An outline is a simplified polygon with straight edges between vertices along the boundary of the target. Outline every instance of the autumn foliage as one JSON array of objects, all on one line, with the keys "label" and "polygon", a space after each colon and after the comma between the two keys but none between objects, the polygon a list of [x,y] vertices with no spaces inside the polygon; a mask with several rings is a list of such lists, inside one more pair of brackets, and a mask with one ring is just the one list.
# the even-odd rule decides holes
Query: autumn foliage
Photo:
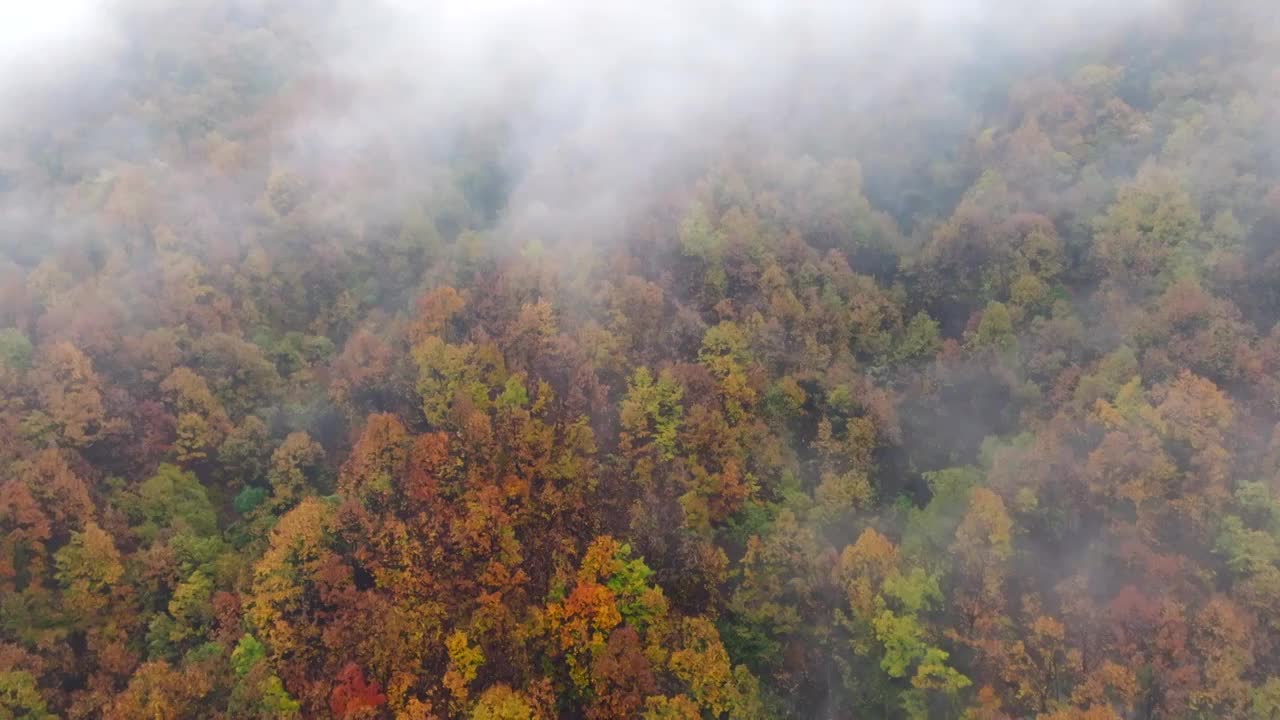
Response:
[{"label": "autumn foliage", "polygon": [[[329,3],[126,3],[147,38],[107,68],[128,80],[52,99],[0,143],[0,198],[7,209],[0,247],[0,718],[315,718],[425,720],[904,718],[1093,720],[1280,717],[1280,179],[1276,72],[1254,61],[1272,26],[1247,11],[1267,3],[1176,1],[1185,19],[985,76],[971,114],[928,92],[871,115],[822,96],[823,120],[799,135],[726,132],[717,152],[690,155],[686,171],[624,201],[626,222],[538,224],[511,210],[520,201],[502,136],[512,118],[476,118],[450,147],[425,126],[330,150],[285,137],[319,109],[350,111],[342,77],[313,48]],[[585,163],[568,151],[554,154],[571,175]]]}]

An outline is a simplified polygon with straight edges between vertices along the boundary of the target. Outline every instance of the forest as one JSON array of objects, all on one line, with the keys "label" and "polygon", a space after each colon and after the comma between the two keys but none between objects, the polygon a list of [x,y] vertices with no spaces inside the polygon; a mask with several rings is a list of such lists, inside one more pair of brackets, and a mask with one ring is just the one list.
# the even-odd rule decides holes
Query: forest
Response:
[{"label": "forest", "polygon": [[1280,720],[1280,9],[1272,0],[1066,0],[1039,9],[1004,0],[807,3],[407,2],[403,0],[100,0],[81,24],[0,53],[0,719],[686,720],[843,719]]}]

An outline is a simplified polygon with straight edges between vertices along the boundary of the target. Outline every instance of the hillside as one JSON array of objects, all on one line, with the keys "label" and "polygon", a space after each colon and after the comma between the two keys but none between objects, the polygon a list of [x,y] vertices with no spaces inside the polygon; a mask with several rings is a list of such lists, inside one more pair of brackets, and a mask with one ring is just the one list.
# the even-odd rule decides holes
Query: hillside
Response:
[{"label": "hillside", "polygon": [[1038,11],[1000,0],[830,4],[657,2],[633,8],[510,0],[483,7],[387,0],[108,0],[0,60],[0,718],[357,718],[515,720],[566,718],[912,718],[1085,720],[1280,717],[1280,8],[1264,0],[1075,0]]}]

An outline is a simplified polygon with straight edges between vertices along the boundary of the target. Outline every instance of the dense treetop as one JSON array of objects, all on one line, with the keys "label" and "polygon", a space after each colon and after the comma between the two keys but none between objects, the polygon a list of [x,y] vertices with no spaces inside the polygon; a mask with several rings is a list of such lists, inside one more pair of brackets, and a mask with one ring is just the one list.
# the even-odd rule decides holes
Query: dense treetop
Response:
[{"label": "dense treetop", "polygon": [[717,113],[677,119],[656,111],[612,135],[608,107],[640,83],[559,112],[517,71],[449,111],[454,85],[427,94],[433,65],[386,74],[333,49],[344,28],[380,21],[353,2],[113,2],[114,39],[68,77],[23,90],[24,105],[0,117],[0,718],[646,718],[923,718],[1088,720],[1280,717],[1280,74],[1276,12],[1264,0],[1179,0],[1074,42],[1009,43],[871,95],[868,68],[828,48],[784,77],[790,92],[705,88]]}]

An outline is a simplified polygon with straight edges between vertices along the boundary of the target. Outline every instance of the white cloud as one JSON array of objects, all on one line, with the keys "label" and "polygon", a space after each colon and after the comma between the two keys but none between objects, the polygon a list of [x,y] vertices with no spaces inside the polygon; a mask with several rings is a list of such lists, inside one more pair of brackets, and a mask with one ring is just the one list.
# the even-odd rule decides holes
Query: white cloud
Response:
[{"label": "white cloud", "polygon": [[0,113],[8,114],[18,109],[14,107],[24,101],[24,92],[40,91],[43,87],[71,79],[83,69],[85,60],[96,56],[112,34],[112,24],[104,0],[0,0],[0,105]]}]

